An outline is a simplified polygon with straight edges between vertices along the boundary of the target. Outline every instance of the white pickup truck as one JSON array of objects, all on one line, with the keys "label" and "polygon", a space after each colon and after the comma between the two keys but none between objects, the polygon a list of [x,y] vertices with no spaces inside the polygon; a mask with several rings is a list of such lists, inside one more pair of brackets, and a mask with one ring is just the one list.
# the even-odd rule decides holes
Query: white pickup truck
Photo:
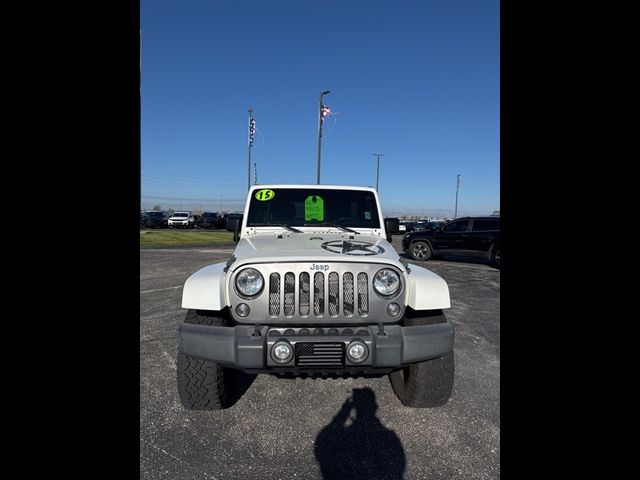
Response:
[{"label": "white pickup truck", "polygon": [[179,345],[177,361],[177,387],[183,407],[191,409],[220,409],[230,405],[229,392],[234,390],[235,372],[334,377],[365,375],[389,375],[392,387],[403,405],[414,407],[434,407],[444,405],[451,395],[454,376],[454,327],[446,320],[443,310],[451,307],[448,286],[441,277],[422,267],[408,264],[387,240],[388,234],[375,188],[320,185],[260,185],[251,188],[238,234],[240,238],[229,262],[209,265],[192,274],[184,284],[182,307],[187,309],[185,321],[179,328]]}]

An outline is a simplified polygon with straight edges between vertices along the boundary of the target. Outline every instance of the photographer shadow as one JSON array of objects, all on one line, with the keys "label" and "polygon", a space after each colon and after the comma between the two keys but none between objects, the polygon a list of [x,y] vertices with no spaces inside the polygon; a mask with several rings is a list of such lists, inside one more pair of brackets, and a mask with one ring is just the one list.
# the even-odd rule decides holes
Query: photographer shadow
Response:
[{"label": "photographer shadow", "polygon": [[315,455],[324,479],[385,479],[394,480],[403,478],[406,464],[404,451],[399,438],[394,431],[386,428],[375,415],[378,407],[373,389],[367,387],[353,390],[353,394],[345,402],[330,424],[322,429],[315,440]]}]

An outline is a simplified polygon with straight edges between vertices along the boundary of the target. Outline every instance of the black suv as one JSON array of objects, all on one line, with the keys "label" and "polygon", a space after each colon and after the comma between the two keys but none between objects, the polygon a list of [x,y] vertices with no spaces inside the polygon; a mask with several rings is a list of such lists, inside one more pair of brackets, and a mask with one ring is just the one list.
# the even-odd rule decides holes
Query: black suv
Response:
[{"label": "black suv", "polygon": [[168,212],[164,211],[147,211],[142,213],[141,220],[141,228],[168,228],[168,222],[169,216]]},{"label": "black suv", "polygon": [[224,218],[216,212],[204,212],[198,219],[195,223],[196,227],[207,229],[219,228],[223,228],[224,224]]},{"label": "black suv", "polygon": [[402,241],[403,250],[415,260],[423,261],[438,255],[446,254],[486,258],[500,268],[500,217],[464,217],[452,221],[442,226],[432,230],[411,232],[404,235]]}]

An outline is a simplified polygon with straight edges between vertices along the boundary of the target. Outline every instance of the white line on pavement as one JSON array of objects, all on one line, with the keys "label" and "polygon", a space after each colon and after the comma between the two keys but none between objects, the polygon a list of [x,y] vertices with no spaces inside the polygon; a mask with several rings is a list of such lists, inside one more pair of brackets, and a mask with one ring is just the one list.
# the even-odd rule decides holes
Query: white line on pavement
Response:
[{"label": "white line on pavement", "polygon": [[162,291],[171,289],[175,289],[182,288],[183,285],[177,285],[179,286],[175,286],[158,289],[154,289],[150,290],[140,291],[140,294],[147,293]]}]

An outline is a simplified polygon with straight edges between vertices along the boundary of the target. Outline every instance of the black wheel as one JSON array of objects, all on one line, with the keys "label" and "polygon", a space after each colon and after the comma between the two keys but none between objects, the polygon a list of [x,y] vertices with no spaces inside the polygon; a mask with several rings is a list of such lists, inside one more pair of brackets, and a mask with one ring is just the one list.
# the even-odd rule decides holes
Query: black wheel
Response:
[{"label": "black wheel", "polygon": [[416,241],[411,243],[410,248],[410,254],[413,260],[424,261],[429,259],[432,255],[432,251],[430,246],[427,242],[421,241]]},{"label": "black wheel", "polygon": [[499,247],[495,247],[492,252],[491,259],[492,264],[498,268],[500,268],[501,264],[501,248]]},{"label": "black wheel", "polygon": [[[392,388],[403,405],[416,408],[430,408],[445,405],[452,393],[454,377],[454,357],[452,351],[442,357],[412,364],[398,371],[392,372],[389,377]],[[442,310],[430,312],[430,315],[405,319],[405,326],[446,323],[446,319]]]},{"label": "black wheel", "polygon": [[[182,404],[185,408],[195,410],[215,410],[227,408],[235,402],[232,396],[236,374],[234,370],[222,366],[216,363],[191,357],[182,353],[180,346],[177,357],[177,384],[179,396]],[[193,324],[219,326],[230,326],[230,321],[212,312],[196,310],[188,310],[184,322]]]}]

